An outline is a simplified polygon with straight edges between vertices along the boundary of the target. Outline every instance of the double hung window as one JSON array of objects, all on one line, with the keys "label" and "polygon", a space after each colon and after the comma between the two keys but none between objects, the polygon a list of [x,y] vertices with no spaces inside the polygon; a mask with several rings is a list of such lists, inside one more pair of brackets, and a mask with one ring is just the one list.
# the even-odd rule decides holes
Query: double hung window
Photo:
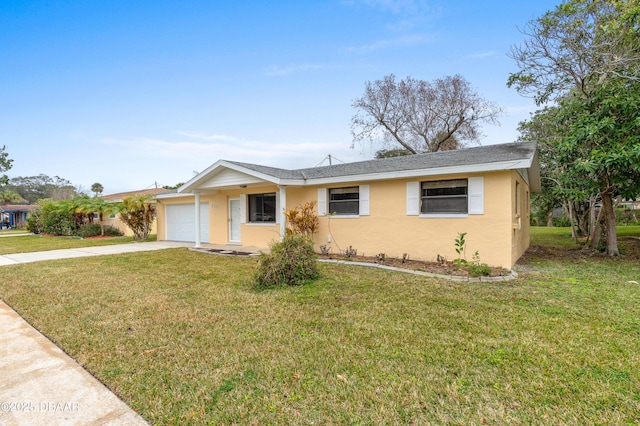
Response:
[{"label": "double hung window", "polygon": [[329,213],[339,215],[359,215],[359,186],[354,187],[338,188],[333,188],[329,189]]},{"label": "double hung window", "polygon": [[446,180],[422,182],[421,187],[421,214],[468,214],[468,184],[467,179],[456,179],[454,180]]}]

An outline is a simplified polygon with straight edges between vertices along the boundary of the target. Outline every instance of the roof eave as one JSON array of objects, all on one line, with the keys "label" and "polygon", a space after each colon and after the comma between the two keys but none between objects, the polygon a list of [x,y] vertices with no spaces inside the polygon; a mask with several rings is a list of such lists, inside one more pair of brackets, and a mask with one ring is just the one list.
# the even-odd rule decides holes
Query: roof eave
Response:
[{"label": "roof eave", "polygon": [[[234,170],[271,183],[280,184],[280,179],[276,177],[247,168],[230,162],[225,160],[219,160],[204,171],[200,173],[180,187],[177,191],[179,193],[192,193],[198,190],[198,186],[203,182],[206,182],[223,168]],[[206,190],[217,189],[214,187],[207,187]]]},{"label": "roof eave", "polygon": [[310,179],[306,181],[306,185],[318,185],[359,181],[370,181],[391,179],[414,178],[439,175],[447,175],[473,173],[508,170],[523,168],[531,168],[532,160],[528,159],[516,160],[497,162],[477,164],[449,166],[442,167],[378,173],[370,173],[355,175],[348,175],[328,178]]}]

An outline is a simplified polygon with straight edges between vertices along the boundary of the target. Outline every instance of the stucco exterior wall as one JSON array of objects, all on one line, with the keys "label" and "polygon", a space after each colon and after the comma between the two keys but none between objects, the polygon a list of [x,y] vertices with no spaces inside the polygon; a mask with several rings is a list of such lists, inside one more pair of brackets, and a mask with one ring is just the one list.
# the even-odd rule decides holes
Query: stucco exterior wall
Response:
[{"label": "stucco exterior wall", "polygon": [[[321,226],[319,234],[315,239],[317,247],[322,244],[331,247],[332,252],[336,253],[350,246],[358,250],[358,254],[374,255],[384,252],[387,256],[400,257],[406,252],[411,259],[436,261],[439,254],[449,260],[457,258],[454,242],[459,233],[466,232],[466,259],[471,260],[474,253],[478,251],[482,262],[492,265],[510,268],[512,264],[512,256],[510,235],[511,217],[511,201],[508,195],[511,182],[510,172],[498,172],[484,175],[484,214],[478,215],[469,214],[465,217],[442,217],[408,216],[406,209],[406,180],[394,180],[379,182],[370,182],[370,215],[356,218],[342,218],[338,216],[320,217]],[[438,176],[438,179],[449,179],[478,176],[478,175]],[[316,198],[317,186],[307,195]]]},{"label": "stucco exterior wall", "polygon": [[[124,236],[132,237],[134,232],[119,219],[117,218],[113,219],[109,218],[103,220],[102,223],[105,226],[111,226],[118,229],[122,232]],[[152,224],[152,226],[150,234],[157,234],[157,218]]]},{"label": "stucco exterior wall", "polygon": [[512,255],[513,263],[524,254],[530,243],[530,189],[526,182],[517,171],[511,171],[512,215],[513,219],[512,230]]},{"label": "stucco exterior wall", "polygon": [[[321,186],[291,187],[286,188],[286,206],[280,203],[280,208],[290,209],[307,201],[318,201],[318,189],[341,187],[356,185],[369,185],[370,215],[353,217],[328,216],[320,217],[320,229],[313,239],[319,252],[321,244],[330,247],[333,254],[343,251],[350,246],[358,250],[358,254],[371,255],[382,253],[392,257],[400,257],[406,252],[411,259],[433,261],[440,255],[449,260],[457,258],[454,241],[460,232],[466,232],[466,259],[470,261],[477,250],[482,263],[510,268],[529,246],[529,187],[516,170],[478,174],[437,176],[437,179],[454,179],[484,176],[484,214],[470,214],[465,217],[426,217],[422,215],[407,215],[407,182],[417,179],[401,179]],[[209,202],[209,234],[211,244],[227,244],[229,240],[229,200],[252,194],[274,192],[279,195],[278,186],[269,184],[264,186],[224,190],[212,195],[201,195],[201,202]],[[261,224],[243,223],[240,228],[242,245],[266,248],[272,242],[280,239],[280,223]],[[166,239],[164,207],[169,204],[194,203],[194,197],[179,197],[170,199],[162,199],[158,204],[158,240]],[[520,195],[514,195],[517,187]]]}]

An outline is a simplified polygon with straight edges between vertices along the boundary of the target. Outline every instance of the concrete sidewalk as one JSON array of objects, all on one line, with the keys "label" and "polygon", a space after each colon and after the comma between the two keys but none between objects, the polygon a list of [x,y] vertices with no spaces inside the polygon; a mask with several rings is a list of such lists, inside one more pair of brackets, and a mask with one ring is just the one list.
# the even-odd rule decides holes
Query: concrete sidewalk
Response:
[{"label": "concrete sidewalk", "polygon": [[146,421],[60,349],[30,325],[2,301],[0,301],[0,391],[0,424],[8,426],[80,425],[147,425]]},{"label": "concrete sidewalk", "polygon": [[[54,344],[30,325],[0,299],[0,424],[9,426],[73,425],[148,425],[143,419],[100,382]],[[192,247],[193,243],[161,242],[138,243],[27,253],[0,256],[0,266],[48,260],[137,252],[182,247]]]}]

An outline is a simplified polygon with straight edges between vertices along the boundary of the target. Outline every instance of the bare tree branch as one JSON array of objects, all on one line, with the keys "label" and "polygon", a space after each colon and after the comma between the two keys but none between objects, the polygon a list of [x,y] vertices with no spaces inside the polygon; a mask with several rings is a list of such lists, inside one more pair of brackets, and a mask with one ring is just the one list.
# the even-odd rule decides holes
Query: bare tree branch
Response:
[{"label": "bare tree branch", "polygon": [[463,77],[459,75],[449,76],[429,82],[408,77],[396,83],[394,74],[373,82],[365,82],[365,94],[354,101],[352,105],[358,112],[352,119],[351,129],[353,138],[352,148],[356,143],[371,142],[397,143],[411,153],[438,151],[444,149],[455,149],[462,146],[464,142],[477,142],[481,136],[480,125],[485,124],[498,124],[497,118],[502,112],[500,107],[480,97]]}]

